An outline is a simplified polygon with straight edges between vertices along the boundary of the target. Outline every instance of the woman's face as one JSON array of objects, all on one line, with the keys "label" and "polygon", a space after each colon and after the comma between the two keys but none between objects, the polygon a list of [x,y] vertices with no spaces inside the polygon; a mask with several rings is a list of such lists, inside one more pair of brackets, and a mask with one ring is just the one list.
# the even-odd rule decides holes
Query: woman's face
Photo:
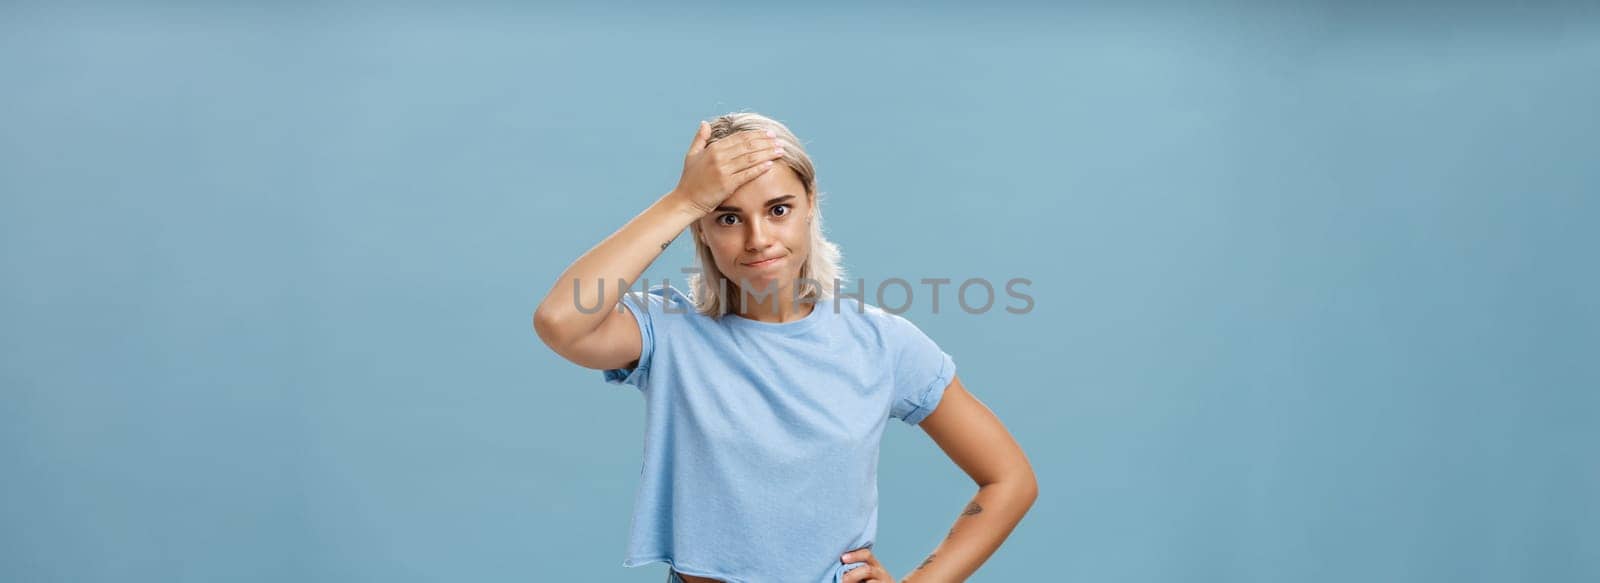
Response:
[{"label": "woman's face", "polygon": [[811,241],[808,220],[815,207],[798,176],[780,161],[770,170],[742,186],[712,212],[698,220],[703,241],[709,246],[717,267],[732,285],[753,293],[787,292],[808,256]]}]

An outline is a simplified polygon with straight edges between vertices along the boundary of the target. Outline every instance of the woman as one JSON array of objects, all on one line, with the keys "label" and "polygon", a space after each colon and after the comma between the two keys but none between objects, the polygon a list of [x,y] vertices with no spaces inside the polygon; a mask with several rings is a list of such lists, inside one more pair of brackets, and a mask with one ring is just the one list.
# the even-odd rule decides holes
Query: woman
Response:
[{"label": "woman", "polygon": [[[666,562],[669,582],[896,582],[870,550],[876,536],[878,452],[888,417],[921,427],[979,487],[941,544],[900,581],[961,581],[971,575],[1002,543],[1037,497],[1036,481],[1025,456],[999,420],[956,378],[954,360],[907,319],[840,293],[839,250],[823,236],[814,169],[799,140],[781,123],[755,113],[733,113],[700,125],[685,158],[679,184],[568,267],[535,311],[536,334],[556,353],[578,365],[603,371],[605,381],[641,389],[646,401],[645,453],[624,567]],[[637,278],[686,226],[692,233],[701,271],[690,282],[691,296],[668,284],[621,294]]]}]

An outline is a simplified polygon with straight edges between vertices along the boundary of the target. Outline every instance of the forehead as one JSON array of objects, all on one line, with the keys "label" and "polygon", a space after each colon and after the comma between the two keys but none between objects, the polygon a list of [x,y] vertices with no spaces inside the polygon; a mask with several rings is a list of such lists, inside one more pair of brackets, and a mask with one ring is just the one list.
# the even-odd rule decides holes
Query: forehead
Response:
[{"label": "forehead", "polygon": [[792,169],[780,162],[775,162],[773,168],[740,187],[722,204],[748,210],[760,208],[767,200],[791,193],[797,198],[788,202],[792,204],[804,202],[805,190],[802,182]]}]

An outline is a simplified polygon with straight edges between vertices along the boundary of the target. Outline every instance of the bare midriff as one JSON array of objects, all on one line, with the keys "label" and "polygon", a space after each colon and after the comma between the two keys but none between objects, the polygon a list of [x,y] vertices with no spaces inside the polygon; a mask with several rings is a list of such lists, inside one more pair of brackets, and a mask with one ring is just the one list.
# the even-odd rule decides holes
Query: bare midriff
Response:
[{"label": "bare midriff", "polygon": [[686,582],[684,583],[723,583],[720,581],[715,579],[684,574],[680,572],[678,576]]}]

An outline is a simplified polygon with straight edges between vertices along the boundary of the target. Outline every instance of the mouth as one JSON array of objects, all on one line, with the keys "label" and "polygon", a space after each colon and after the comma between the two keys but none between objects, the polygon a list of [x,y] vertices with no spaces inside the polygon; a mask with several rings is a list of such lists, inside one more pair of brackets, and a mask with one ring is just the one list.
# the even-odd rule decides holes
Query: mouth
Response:
[{"label": "mouth", "polygon": [[780,260],[785,256],[780,256],[769,259],[752,263],[744,263],[742,264],[748,267],[753,267],[757,268],[769,266],[774,264],[779,260]]}]

